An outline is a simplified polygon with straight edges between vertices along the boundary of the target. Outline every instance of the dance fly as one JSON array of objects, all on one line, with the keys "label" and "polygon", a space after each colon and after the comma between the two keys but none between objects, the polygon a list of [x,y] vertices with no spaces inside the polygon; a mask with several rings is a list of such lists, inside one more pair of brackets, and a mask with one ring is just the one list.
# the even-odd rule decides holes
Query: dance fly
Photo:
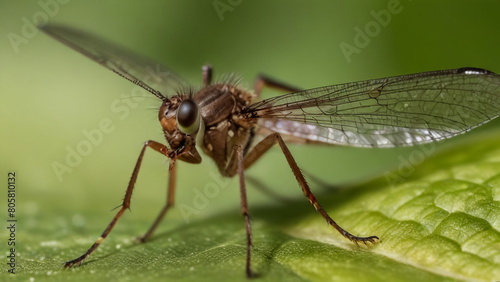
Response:
[{"label": "dance fly", "polygon": [[[146,141],[139,155],[119,211],[93,245],[82,256],[64,263],[65,268],[80,265],[107,237],[125,210],[129,208],[132,193],[146,149],[150,148],[169,159],[169,177],[167,202],[150,229],[139,239],[143,242],[149,239],[173,203],[176,185],[176,160],[196,164],[202,161],[198,148],[207,156],[213,159],[221,174],[226,177],[238,176],[241,196],[241,210],[245,221],[247,238],[246,275],[252,278],[251,259],[252,239],[244,176],[244,171],[248,168],[274,145],[278,144],[306,198],[328,223],[346,238],[356,244],[375,243],[380,239],[376,236],[358,236],[350,233],[338,225],[319,204],[288,148],[286,143],[321,143],[359,147],[372,147],[385,148],[416,145],[443,140],[468,131],[497,117],[500,113],[500,75],[478,68],[464,68],[427,72],[300,90],[264,76],[257,77],[253,92],[240,87],[234,79],[216,82],[212,81],[212,68],[208,64],[202,68],[202,86],[196,90],[167,68],[160,64],[126,50],[107,41],[78,30],[54,25],[39,27],[49,35],[158,97],[160,104],[158,118],[166,139],[166,145],[152,140]],[[259,97],[263,86],[285,90],[288,94],[260,101]]]}]

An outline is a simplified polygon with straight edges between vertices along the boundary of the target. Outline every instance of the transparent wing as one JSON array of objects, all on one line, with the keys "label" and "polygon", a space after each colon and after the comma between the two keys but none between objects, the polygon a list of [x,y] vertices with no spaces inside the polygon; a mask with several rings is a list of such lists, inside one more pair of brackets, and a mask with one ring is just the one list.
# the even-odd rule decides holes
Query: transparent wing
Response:
[{"label": "transparent wing", "polygon": [[82,31],[66,27],[54,25],[48,25],[39,27],[42,31],[68,46],[93,60],[145,89],[164,101],[166,95],[172,95],[174,90],[175,91],[186,86],[186,82],[164,66],[152,60],[134,53],[105,40]]},{"label": "transparent wing", "polygon": [[467,131],[500,115],[500,75],[482,69],[472,68],[456,69],[421,73],[322,87],[288,94],[268,99],[255,103],[244,109],[244,115],[251,119],[258,119],[261,126],[273,131],[317,142],[360,147],[391,147],[415,145],[445,139]]}]

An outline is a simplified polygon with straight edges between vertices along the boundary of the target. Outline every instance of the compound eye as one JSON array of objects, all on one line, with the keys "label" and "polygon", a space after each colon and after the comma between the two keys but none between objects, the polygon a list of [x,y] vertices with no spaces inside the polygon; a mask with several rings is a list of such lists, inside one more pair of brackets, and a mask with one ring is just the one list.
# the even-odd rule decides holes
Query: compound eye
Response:
[{"label": "compound eye", "polygon": [[186,134],[190,134],[195,132],[199,129],[200,121],[200,115],[198,107],[196,103],[191,99],[186,99],[181,102],[178,108],[177,113],[177,123],[179,128],[182,132]]}]

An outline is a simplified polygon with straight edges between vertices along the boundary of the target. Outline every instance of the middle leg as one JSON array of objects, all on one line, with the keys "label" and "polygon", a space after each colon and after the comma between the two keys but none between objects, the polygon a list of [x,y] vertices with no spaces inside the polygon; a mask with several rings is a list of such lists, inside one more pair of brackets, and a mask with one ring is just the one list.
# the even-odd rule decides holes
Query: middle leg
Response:
[{"label": "middle leg", "polygon": [[248,209],[248,205],[244,175],[243,154],[243,150],[241,146],[237,145],[236,144],[235,149],[237,154],[238,162],[238,166],[237,171],[239,178],[240,189],[241,203],[242,215],[244,216],[245,220],[247,239],[247,250],[246,269],[246,273],[247,277],[255,277],[255,275],[251,269],[251,256],[252,238],[250,222],[250,217]]}]

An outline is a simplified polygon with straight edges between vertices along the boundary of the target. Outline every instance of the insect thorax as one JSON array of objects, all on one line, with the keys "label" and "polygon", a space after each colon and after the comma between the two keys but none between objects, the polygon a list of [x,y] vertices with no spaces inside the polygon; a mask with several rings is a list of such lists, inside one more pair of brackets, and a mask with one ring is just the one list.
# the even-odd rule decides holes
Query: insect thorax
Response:
[{"label": "insect thorax", "polygon": [[229,176],[233,176],[236,172],[236,156],[234,153],[234,146],[239,145],[245,148],[250,138],[255,122],[247,120],[241,116],[242,109],[250,104],[254,96],[252,93],[231,84],[215,84],[204,88],[197,93],[193,98],[198,104],[202,118],[205,124],[205,130],[202,147],[205,154],[213,159],[216,163],[222,175]]}]

